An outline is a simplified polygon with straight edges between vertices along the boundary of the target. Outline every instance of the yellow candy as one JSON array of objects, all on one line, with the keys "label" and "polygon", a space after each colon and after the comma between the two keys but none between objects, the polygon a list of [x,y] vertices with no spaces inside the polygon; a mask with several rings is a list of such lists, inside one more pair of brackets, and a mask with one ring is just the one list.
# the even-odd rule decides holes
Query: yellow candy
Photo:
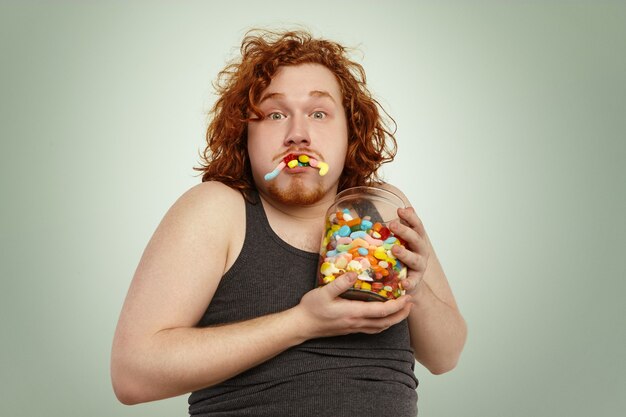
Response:
[{"label": "yellow candy", "polygon": [[380,295],[384,297],[387,297],[387,291],[385,290],[381,290],[377,293]]},{"label": "yellow candy", "polygon": [[361,286],[361,290],[371,290],[371,284],[367,282],[362,282]]},{"label": "yellow candy", "polygon": [[340,271],[332,264],[328,262],[323,262],[320,268],[320,271],[323,275],[328,276],[332,275]]},{"label": "yellow candy", "polygon": [[335,276],[333,275],[328,275],[330,276],[325,276],[323,279],[324,284],[327,284],[335,280]]},{"label": "yellow candy", "polygon": [[307,163],[309,162],[309,158],[308,156],[303,154],[298,157],[298,160],[303,163]]},{"label": "yellow candy", "polygon": [[374,257],[380,260],[384,260],[383,261],[387,259],[387,255],[383,248],[381,247],[380,247],[376,249],[374,253]]},{"label": "yellow candy", "polygon": [[324,162],[319,162],[318,165],[319,171],[319,175],[322,176],[326,175],[327,171],[328,173],[329,168],[328,164]]},{"label": "yellow candy", "polygon": [[298,160],[294,160],[296,159],[289,161],[287,164],[289,168],[293,168],[297,166],[298,166]]}]

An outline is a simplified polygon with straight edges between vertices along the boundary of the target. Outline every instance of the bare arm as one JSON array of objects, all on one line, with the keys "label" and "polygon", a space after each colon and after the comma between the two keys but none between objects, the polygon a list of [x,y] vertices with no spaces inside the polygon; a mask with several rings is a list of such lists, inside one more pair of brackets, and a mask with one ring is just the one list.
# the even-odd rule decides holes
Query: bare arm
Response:
[{"label": "bare arm", "polygon": [[181,197],[167,213],[145,250],[130,287],[120,318],[113,343],[111,369],[113,386],[118,399],[126,405],[171,397],[216,384],[265,361],[291,347],[311,338],[359,332],[374,333],[382,331],[407,317],[411,308],[410,297],[384,303],[367,303],[344,300],[337,297],[354,283],[355,275],[347,275],[322,288],[307,293],[298,306],[282,312],[228,325],[200,328],[194,327],[211,301],[222,275],[239,251],[230,241],[215,238],[239,233],[232,225],[241,223],[243,204],[240,195],[218,183],[206,183],[194,188]]},{"label": "bare arm", "polygon": [[407,278],[402,284],[408,294],[412,296],[414,305],[409,316],[411,342],[417,360],[434,374],[439,374],[449,371],[455,367],[463,349],[467,335],[466,323],[460,312],[445,274],[423,225],[416,213],[406,198],[396,188],[391,189],[403,197],[409,208],[397,212],[405,224],[394,222],[390,225],[392,231],[407,242],[407,248],[393,247],[394,253],[410,269]]},{"label": "bare arm", "polygon": [[219,383],[273,357],[288,348],[305,340],[298,326],[298,322],[293,310],[283,312],[223,326],[200,328],[185,326],[163,329],[142,339],[134,340],[130,346],[122,347],[124,340],[117,340],[118,347],[114,357],[113,378],[115,391],[120,401],[126,404],[132,404],[150,401],[176,396]]}]

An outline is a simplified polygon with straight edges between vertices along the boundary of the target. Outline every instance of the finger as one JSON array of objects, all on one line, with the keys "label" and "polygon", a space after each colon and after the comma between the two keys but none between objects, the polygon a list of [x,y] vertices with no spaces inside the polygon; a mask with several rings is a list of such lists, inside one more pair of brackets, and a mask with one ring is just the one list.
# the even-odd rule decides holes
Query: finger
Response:
[{"label": "finger", "polygon": [[392,252],[394,256],[411,269],[417,271],[425,271],[427,265],[428,259],[428,254],[423,252],[421,253],[414,252],[406,248],[399,245],[395,245],[392,248]]},{"label": "finger", "polygon": [[420,218],[418,217],[416,212],[413,207],[409,207],[402,209],[403,208],[398,209],[398,214],[401,219],[406,222],[411,229],[416,230],[422,237],[425,232],[424,226]]},{"label": "finger", "polygon": [[357,274],[353,272],[347,272],[323,287],[322,286],[322,290],[326,292],[331,298],[335,298],[342,294],[352,287],[356,281],[357,277]]},{"label": "finger", "polygon": [[408,247],[412,250],[416,252],[424,254],[428,252],[428,245],[423,235],[421,235],[415,230],[408,226],[401,223],[397,221],[394,221],[389,224],[390,229],[395,235],[399,237],[406,242]]},{"label": "finger", "polygon": [[355,307],[360,307],[360,311],[354,312],[357,314],[366,319],[387,319],[402,311],[410,301],[410,296],[405,295],[397,299],[383,302],[374,302],[366,303]]},{"label": "finger", "polygon": [[402,289],[410,293],[414,292],[417,287],[422,280],[420,279],[412,279],[406,278],[408,279],[401,280],[399,284]]},{"label": "finger", "polygon": [[364,333],[372,334],[381,332],[386,330],[394,325],[399,323],[408,317],[411,310],[411,305],[410,303],[406,305],[401,310],[389,316],[382,318],[365,319],[360,323],[361,327],[360,331]]}]

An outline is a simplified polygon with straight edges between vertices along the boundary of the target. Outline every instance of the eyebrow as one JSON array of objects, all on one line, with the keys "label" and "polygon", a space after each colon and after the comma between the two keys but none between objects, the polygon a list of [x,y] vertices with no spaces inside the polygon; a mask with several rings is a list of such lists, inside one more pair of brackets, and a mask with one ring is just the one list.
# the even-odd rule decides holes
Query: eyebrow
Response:
[{"label": "eyebrow", "polygon": [[312,97],[326,97],[330,99],[331,101],[335,102],[334,98],[332,96],[329,92],[325,91],[317,90],[313,90],[315,91],[312,91],[308,94]]},{"label": "eyebrow", "polygon": [[[321,90],[314,90],[308,93],[310,97],[321,97],[319,98],[327,97],[336,104],[335,100],[329,92]],[[282,93],[275,92],[277,93],[270,93],[263,96],[259,102],[259,104],[269,99],[284,99],[285,95]]]}]

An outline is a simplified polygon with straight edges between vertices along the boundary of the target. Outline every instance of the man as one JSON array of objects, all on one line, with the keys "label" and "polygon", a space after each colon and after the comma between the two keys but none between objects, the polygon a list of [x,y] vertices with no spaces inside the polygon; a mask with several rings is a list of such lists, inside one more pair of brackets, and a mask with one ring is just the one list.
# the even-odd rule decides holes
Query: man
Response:
[{"label": "man", "polygon": [[[347,59],[343,46],[315,38],[304,32],[251,34],[243,40],[241,62],[232,63],[220,74],[219,96],[207,134],[203,183],[187,191],[168,211],[149,243],[137,269],[118,323],[112,354],[112,382],[119,400],[128,405],[189,393],[190,414],[206,416],[355,415],[416,415],[416,381],[413,371],[415,359],[437,375],[455,367],[466,338],[466,326],[422,224],[412,208],[398,210],[400,221],[391,222],[391,231],[407,243],[404,248],[396,244],[394,255],[409,268],[407,278],[400,283],[407,294],[385,302],[351,301],[340,297],[357,279],[353,273],[344,274],[322,288],[314,288],[321,234],[324,227],[325,213],[339,190],[358,185],[377,185],[403,196],[395,187],[379,182],[376,172],[381,164],[393,159],[395,140],[381,122],[376,102],[369,96],[361,66]],[[287,155],[303,155],[328,164],[328,172],[323,177],[313,165],[281,170],[265,179]]]}]

